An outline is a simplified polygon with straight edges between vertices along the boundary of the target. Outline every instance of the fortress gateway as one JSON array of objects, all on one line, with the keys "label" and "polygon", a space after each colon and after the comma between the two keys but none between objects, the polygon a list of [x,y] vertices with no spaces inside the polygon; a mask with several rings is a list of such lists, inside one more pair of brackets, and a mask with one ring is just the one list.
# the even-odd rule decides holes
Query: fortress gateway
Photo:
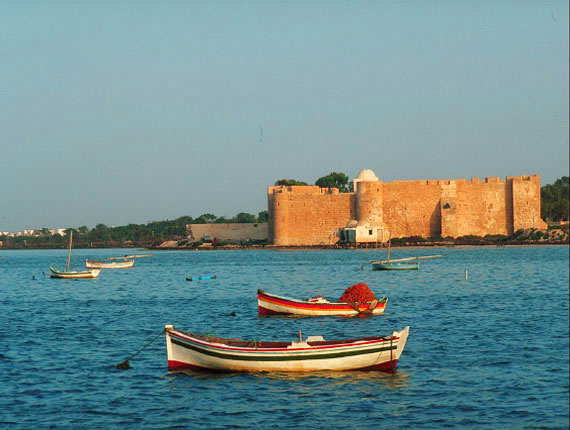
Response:
[{"label": "fortress gateway", "polygon": [[498,177],[486,178],[483,182],[479,178],[448,180],[412,180],[385,182],[379,180],[372,170],[364,169],[354,181],[354,193],[341,193],[335,188],[321,188],[317,186],[268,186],[268,210],[269,214],[268,237],[270,243],[286,246],[321,245],[334,244],[343,239],[358,243],[385,242],[391,237],[459,237],[464,236],[509,235],[520,229],[534,228],[545,229],[546,225],[540,217],[540,175],[508,177],[502,182]]}]

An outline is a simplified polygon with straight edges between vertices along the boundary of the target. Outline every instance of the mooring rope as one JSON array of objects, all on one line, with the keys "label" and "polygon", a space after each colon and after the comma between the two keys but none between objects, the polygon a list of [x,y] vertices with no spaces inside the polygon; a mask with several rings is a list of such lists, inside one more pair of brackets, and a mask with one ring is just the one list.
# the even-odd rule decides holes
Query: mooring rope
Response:
[{"label": "mooring rope", "polygon": [[118,369],[125,370],[130,368],[130,365],[129,360],[133,359],[134,357],[145,349],[149,346],[160,336],[164,333],[164,330],[161,330],[153,339],[136,352],[124,361],[116,365],[117,370]]}]

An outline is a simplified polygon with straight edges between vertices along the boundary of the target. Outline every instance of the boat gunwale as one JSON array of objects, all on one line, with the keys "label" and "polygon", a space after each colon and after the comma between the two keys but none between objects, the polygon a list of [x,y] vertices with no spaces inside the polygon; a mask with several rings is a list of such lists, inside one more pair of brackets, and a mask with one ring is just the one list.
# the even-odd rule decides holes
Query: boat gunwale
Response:
[{"label": "boat gunwale", "polygon": [[51,266],[50,267],[50,278],[69,279],[94,279],[98,277],[101,273],[101,269],[97,268],[90,269],[78,271],[74,270],[75,271],[66,271],[60,270]]},{"label": "boat gunwale", "polygon": [[[392,335],[382,336],[373,336],[361,338],[344,340],[334,340],[312,341],[304,342],[310,347],[293,348],[289,347],[295,342],[263,341],[251,341],[236,339],[210,338],[177,330],[169,330],[167,333],[202,346],[220,350],[239,352],[287,352],[332,350],[350,347],[357,347],[379,345],[385,342],[391,342],[396,345],[401,337]],[[231,345],[231,342],[242,343],[239,345]]]}]

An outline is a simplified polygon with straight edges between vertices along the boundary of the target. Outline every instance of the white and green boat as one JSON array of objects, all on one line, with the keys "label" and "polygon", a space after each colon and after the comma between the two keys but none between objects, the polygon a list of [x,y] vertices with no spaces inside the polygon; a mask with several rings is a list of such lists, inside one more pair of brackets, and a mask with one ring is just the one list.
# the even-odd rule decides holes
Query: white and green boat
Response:
[{"label": "white and green boat", "polygon": [[409,331],[409,326],[385,336],[375,336],[344,340],[333,340],[327,341],[321,336],[310,336],[304,339],[299,331],[299,341],[279,342],[253,341],[202,336],[177,330],[171,325],[165,325],[168,363],[169,370],[198,369],[235,372],[257,372],[261,371],[296,372],[365,370],[394,371],[406,343]]}]

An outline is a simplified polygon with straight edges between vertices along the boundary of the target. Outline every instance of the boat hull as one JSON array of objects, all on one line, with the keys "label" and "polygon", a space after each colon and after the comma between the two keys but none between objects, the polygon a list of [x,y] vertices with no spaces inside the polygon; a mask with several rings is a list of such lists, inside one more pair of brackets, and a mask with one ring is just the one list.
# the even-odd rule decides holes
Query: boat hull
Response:
[{"label": "boat hull", "polygon": [[389,262],[391,263],[372,263],[373,270],[419,270],[419,262],[393,262],[395,263]]},{"label": "boat hull", "polygon": [[328,316],[332,315],[345,316],[353,316],[363,314],[379,315],[383,314],[389,297],[380,298],[376,303],[371,302],[359,304],[302,301],[279,296],[258,290],[258,309],[259,315],[283,314],[309,316]]},{"label": "boat hull", "polygon": [[131,268],[135,265],[135,260],[127,260],[123,262],[107,262],[95,261],[86,259],[86,267],[89,269],[122,269]]},{"label": "boat hull", "polygon": [[210,341],[205,338],[176,330],[168,324],[165,328],[166,334],[168,364],[169,370],[196,369],[204,369],[218,371],[241,372],[275,371],[282,372],[310,372],[328,370],[333,371],[370,370],[393,371],[403,351],[409,331],[409,327],[385,337],[365,338],[346,341],[311,341],[309,337],[307,342],[249,342],[250,346],[225,344],[225,339]]},{"label": "boat hull", "polygon": [[71,271],[67,272],[58,270],[50,266],[50,278],[67,279],[94,279],[98,277],[101,271],[100,269],[96,269],[83,271]]}]

